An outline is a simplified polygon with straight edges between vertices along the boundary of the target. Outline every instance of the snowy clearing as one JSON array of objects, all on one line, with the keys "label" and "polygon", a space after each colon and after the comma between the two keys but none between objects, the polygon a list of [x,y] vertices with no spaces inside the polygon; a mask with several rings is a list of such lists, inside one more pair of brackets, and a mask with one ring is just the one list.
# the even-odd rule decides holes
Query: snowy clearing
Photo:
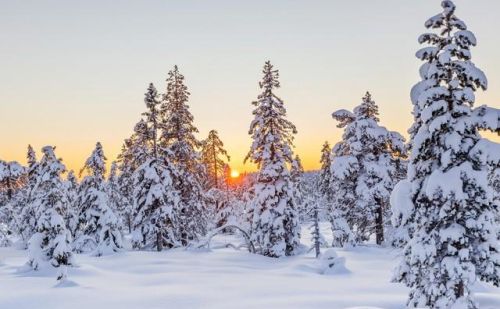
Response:
[{"label": "snowy clearing", "polygon": [[[63,287],[56,287],[55,273],[23,271],[23,265],[26,261],[26,251],[0,247],[0,308],[33,309],[56,308],[67,308],[69,303],[73,309],[103,308],[257,308],[373,308],[396,309],[404,308],[408,290],[402,285],[389,282],[398,251],[374,246],[362,246],[349,250],[336,250],[339,255],[346,258],[347,274],[323,275],[319,274],[320,264],[311,253],[288,258],[274,259],[226,248],[214,249],[224,243],[236,241],[232,236],[218,235],[210,251],[193,251],[177,250],[158,252],[129,251],[102,257],[93,257],[86,255],[77,255],[78,268],[69,268],[67,281]],[[482,284],[476,287],[476,298],[483,309],[500,309],[500,290]],[[308,244],[309,234],[304,228],[303,242]],[[322,225],[324,235],[330,236],[328,225]]]}]

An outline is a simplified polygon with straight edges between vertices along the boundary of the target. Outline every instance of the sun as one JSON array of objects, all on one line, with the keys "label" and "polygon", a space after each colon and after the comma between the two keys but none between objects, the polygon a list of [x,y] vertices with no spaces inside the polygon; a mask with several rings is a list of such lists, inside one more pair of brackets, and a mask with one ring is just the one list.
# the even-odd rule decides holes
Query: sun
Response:
[{"label": "sun", "polygon": [[240,173],[236,170],[232,169],[230,174],[231,178],[238,178],[240,175]]}]

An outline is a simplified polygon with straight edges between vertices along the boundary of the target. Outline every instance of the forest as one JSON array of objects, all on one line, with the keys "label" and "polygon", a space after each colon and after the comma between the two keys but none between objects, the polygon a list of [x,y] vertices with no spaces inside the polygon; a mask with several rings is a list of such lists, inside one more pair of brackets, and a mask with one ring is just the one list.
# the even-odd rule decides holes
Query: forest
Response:
[{"label": "forest", "polygon": [[[402,298],[386,303],[368,300],[358,303],[331,303],[330,308],[367,304],[397,308],[500,308],[500,144],[481,135],[487,131],[500,135],[500,108],[475,104],[475,92],[488,90],[487,76],[471,60],[476,37],[455,13],[453,1],[443,0],[441,12],[425,22],[426,31],[417,40],[423,46],[415,54],[420,61],[419,80],[410,91],[413,121],[406,138],[399,132],[388,130],[380,120],[379,107],[370,92],[359,93],[360,101],[356,108],[331,111],[332,120],[343,132],[341,140],[323,144],[319,171],[304,171],[300,158],[294,151],[294,137],[299,129],[288,119],[285,100],[279,97],[280,77],[278,69],[268,60],[264,63],[258,92],[253,102],[252,120],[247,133],[252,138],[245,160],[257,166],[257,172],[240,174],[230,168],[231,158],[216,127],[201,138],[189,106],[190,92],[179,67],[175,66],[169,71],[164,85],[149,84],[144,95],[143,113],[138,116],[131,136],[125,138],[119,156],[108,165],[104,147],[97,141],[80,171],[68,170],[53,144],[37,150],[28,145],[25,164],[0,160],[0,247],[0,278],[9,256],[16,256],[16,287],[38,273],[51,278],[58,287],[78,287],[78,273],[88,271],[88,261],[107,259],[110,269],[118,255],[135,259],[127,267],[137,266],[141,255],[169,263],[169,255],[157,256],[155,252],[172,254],[172,262],[197,264],[196,259],[212,261],[218,249],[225,259],[231,259],[231,252],[244,252],[241,264],[264,265],[306,257],[298,267],[317,267],[314,272],[328,279],[308,279],[309,284],[328,285],[329,277],[341,283],[356,268],[348,266],[351,258],[384,259],[393,269],[387,275],[391,283],[400,285]],[[203,303],[176,302],[172,297],[163,300],[175,307],[204,307]],[[271,304],[264,301],[247,307],[295,307],[293,303]],[[0,298],[0,308],[13,308],[16,303],[13,298]],[[212,303],[222,307],[245,307],[245,304]],[[314,303],[300,300],[296,307],[314,307]],[[216,271],[224,273],[227,262],[220,262]],[[11,283],[5,280],[4,292]],[[144,308],[155,307],[149,302]],[[243,301],[241,294],[235,301]]]}]

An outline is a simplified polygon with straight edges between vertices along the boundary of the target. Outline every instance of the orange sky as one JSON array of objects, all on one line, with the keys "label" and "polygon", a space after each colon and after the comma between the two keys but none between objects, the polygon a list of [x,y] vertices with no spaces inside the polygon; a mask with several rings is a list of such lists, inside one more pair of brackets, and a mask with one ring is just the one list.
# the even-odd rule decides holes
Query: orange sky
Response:
[{"label": "orange sky", "polygon": [[[434,0],[408,1],[403,6],[401,0],[369,1],[307,1],[262,1],[240,2],[221,0],[211,2],[181,1],[92,1],[54,1],[50,3],[11,1],[4,3],[0,15],[0,129],[0,159],[25,162],[26,146],[30,143],[38,150],[45,145],[57,145],[56,151],[70,169],[79,170],[97,141],[101,141],[110,161],[115,158],[121,146],[144,110],[143,95],[150,81],[163,93],[168,70],[178,63],[191,93],[190,104],[201,139],[212,129],[217,129],[232,159],[231,166],[240,171],[251,171],[253,166],[242,164],[251,142],[247,133],[251,119],[252,101],[256,99],[263,62],[268,59],[280,70],[282,87],[277,93],[285,102],[290,120],[297,125],[296,152],[301,156],[306,169],[318,169],[320,148],[325,140],[335,143],[341,135],[330,115],[334,110],[342,108],[351,109],[358,104],[366,91],[370,90],[380,107],[382,125],[405,134],[412,121],[409,93],[411,87],[418,79],[419,61],[413,56],[418,48],[417,37],[425,31],[423,24],[427,18],[440,12],[439,2]],[[477,36],[479,45],[472,52],[474,61],[489,77],[489,91],[477,94],[477,103],[500,108],[500,43],[497,32],[500,21],[491,11],[500,11],[500,1],[488,0],[473,1],[457,0],[457,13]]]}]

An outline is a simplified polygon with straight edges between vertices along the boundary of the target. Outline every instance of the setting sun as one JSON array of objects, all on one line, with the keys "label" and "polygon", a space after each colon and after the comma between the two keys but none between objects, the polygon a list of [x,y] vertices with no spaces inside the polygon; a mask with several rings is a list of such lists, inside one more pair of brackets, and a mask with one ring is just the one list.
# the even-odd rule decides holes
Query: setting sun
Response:
[{"label": "setting sun", "polygon": [[231,178],[238,178],[240,175],[240,173],[236,170],[232,169],[230,174]]}]

